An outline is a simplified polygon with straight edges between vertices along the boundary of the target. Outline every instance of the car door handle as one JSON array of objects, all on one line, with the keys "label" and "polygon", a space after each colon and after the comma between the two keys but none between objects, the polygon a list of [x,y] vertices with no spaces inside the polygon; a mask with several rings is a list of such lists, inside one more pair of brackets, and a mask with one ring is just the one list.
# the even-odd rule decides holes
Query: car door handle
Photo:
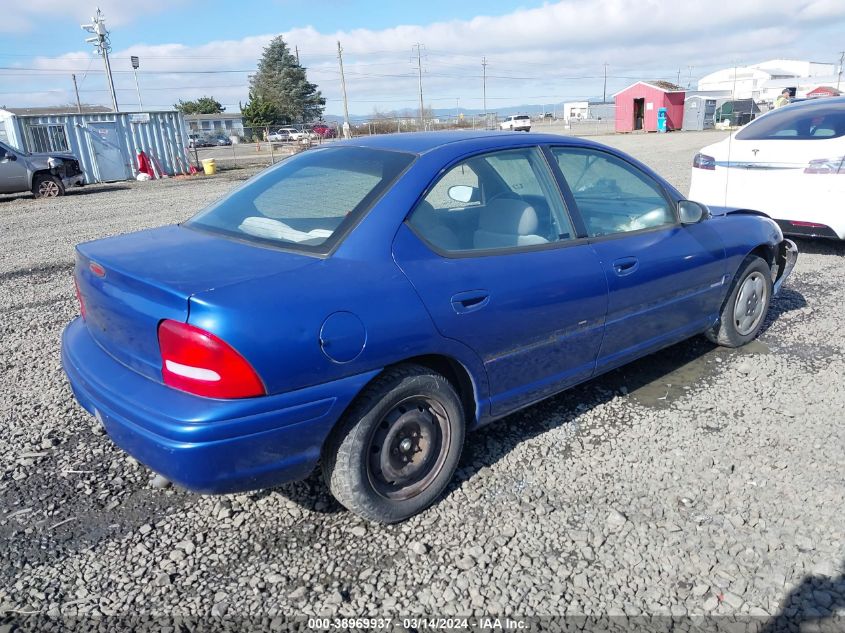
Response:
[{"label": "car door handle", "polygon": [[463,314],[478,310],[486,306],[489,302],[490,297],[488,291],[484,290],[474,290],[472,291],[466,291],[458,293],[452,296],[451,300],[451,304],[454,310],[458,314]]},{"label": "car door handle", "polygon": [[612,265],[614,272],[619,276],[625,276],[631,274],[637,270],[639,265],[639,260],[635,257],[626,257],[615,260]]}]

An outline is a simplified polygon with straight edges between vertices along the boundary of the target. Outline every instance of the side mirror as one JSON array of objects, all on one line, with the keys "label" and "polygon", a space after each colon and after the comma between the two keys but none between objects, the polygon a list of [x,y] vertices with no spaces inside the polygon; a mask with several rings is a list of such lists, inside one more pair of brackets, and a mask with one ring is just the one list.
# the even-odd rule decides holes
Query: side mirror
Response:
[{"label": "side mirror", "polygon": [[468,203],[474,201],[476,198],[477,189],[471,186],[465,185],[454,185],[448,189],[448,195],[452,200],[463,203]]},{"label": "side mirror", "polygon": [[678,207],[680,222],[685,225],[698,223],[710,217],[710,213],[707,207],[700,203],[688,200],[683,200],[678,203]]}]

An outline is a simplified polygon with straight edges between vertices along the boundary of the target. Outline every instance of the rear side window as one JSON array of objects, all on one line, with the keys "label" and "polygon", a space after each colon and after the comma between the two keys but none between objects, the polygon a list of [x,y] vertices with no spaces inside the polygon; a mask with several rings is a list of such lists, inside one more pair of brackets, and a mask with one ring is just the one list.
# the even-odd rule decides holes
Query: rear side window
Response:
[{"label": "rear side window", "polygon": [[798,106],[776,110],[756,120],[738,132],[735,138],[739,140],[820,140],[845,136],[845,105],[834,106],[821,103],[808,106]]},{"label": "rear side window", "polygon": [[231,194],[189,220],[186,225],[243,239],[319,253],[328,252],[413,161],[415,156],[407,153],[356,147],[333,147],[307,151],[290,158],[246,183]]},{"label": "rear side window", "polygon": [[414,210],[408,221],[417,234],[439,250],[449,252],[465,252],[516,249],[570,240],[575,235],[553,177],[540,150],[536,148],[528,148],[495,152],[474,157],[456,165],[446,172]]}]

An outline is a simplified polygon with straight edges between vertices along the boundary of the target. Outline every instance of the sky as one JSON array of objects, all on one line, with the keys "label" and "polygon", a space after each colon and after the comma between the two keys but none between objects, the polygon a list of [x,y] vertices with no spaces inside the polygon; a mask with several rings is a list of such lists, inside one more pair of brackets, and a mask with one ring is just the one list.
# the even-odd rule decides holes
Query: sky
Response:
[{"label": "sky", "polygon": [[[606,65],[608,96],[639,79],[663,79],[694,87],[698,78],[717,69],[778,58],[837,63],[845,44],[845,3],[841,0],[736,0],[730,3],[682,2],[675,0],[583,0],[500,2],[469,0],[428,0],[419,3],[336,0],[242,0],[236,4],[229,0],[98,0],[110,32],[112,66],[121,110],[139,109],[129,57],[140,56],[139,84],[145,109],[168,109],[178,100],[212,95],[232,112],[248,97],[248,79],[269,40],[280,33],[291,48],[298,47],[301,62],[327,101],[326,114],[339,115],[343,113],[336,43],[342,44],[350,114],[359,117],[417,106],[419,85],[415,45],[419,43],[425,106],[456,111],[483,108],[482,58],[486,58],[487,110],[529,104],[551,112],[553,104],[603,96]],[[110,105],[102,59],[94,53],[79,25],[89,21],[97,7],[96,0],[27,0],[4,11],[0,26],[0,107],[62,105],[75,102],[71,74],[76,74],[83,103]]]}]

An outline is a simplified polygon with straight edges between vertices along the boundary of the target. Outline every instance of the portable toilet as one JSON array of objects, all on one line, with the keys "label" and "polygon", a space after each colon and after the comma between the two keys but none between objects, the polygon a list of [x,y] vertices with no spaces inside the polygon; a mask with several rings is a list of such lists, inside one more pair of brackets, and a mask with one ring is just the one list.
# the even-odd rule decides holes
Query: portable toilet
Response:
[{"label": "portable toilet", "polygon": [[695,95],[686,98],[684,106],[683,131],[696,131],[714,128],[714,115],[717,105],[717,99],[709,97]]},{"label": "portable toilet", "polygon": [[659,107],[657,115],[657,131],[664,134],[667,130],[667,107]]}]

